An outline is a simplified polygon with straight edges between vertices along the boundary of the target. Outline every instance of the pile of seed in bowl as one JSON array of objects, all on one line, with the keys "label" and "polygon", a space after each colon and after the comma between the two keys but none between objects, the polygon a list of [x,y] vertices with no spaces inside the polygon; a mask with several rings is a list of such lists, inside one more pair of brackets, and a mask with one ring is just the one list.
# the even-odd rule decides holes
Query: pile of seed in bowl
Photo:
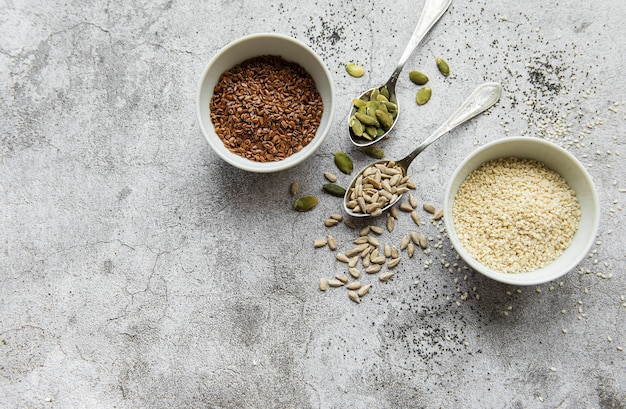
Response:
[{"label": "pile of seed in bowl", "polygon": [[455,196],[453,207],[453,222],[462,245],[476,260],[497,271],[508,273],[524,273],[543,267],[558,258],[569,245],[578,227],[581,214],[576,194],[559,174],[535,160],[510,157],[497,159],[485,163],[468,175]]},{"label": "pile of seed in bowl", "polygon": [[222,74],[215,88],[210,104],[210,116],[216,132],[228,150],[247,159],[258,162],[270,162],[282,160],[300,151],[313,140],[320,123],[324,108],[321,96],[317,90],[313,78],[297,63],[286,61],[282,57],[266,55],[249,59],[233,67]]}]

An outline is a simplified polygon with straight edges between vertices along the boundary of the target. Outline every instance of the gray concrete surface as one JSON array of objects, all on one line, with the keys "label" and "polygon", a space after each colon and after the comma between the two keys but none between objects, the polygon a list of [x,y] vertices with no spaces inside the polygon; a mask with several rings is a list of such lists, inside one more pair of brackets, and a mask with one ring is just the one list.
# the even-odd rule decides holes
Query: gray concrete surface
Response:
[{"label": "gray concrete surface", "polygon": [[[506,92],[495,109],[447,135],[422,154],[411,170],[419,200],[441,205],[444,186],[458,162],[471,150],[509,134],[539,137],[558,142],[583,162],[595,180],[602,202],[601,224],[596,244],[581,265],[560,280],[531,288],[517,288],[490,281],[459,262],[440,226],[427,221],[419,229],[432,238],[430,252],[403,258],[393,279],[383,284],[374,277],[363,277],[374,285],[360,306],[349,301],[343,288],[320,293],[317,280],[345,270],[328,249],[313,249],[313,240],[333,234],[345,250],[357,233],[342,225],[327,230],[321,222],[340,207],[338,199],[320,194],[324,171],[336,171],[331,156],[340,149],[349,153],[359,168],[369,160],[348,143],[344,126],[349,104],[338,105],[333,132],[318,153],[296,169],[268,175],[248,174],[226,165],[208,148],[195,120],[194,96],[199,76],[208,60],[225,44],[245,34],[266,31],[287,34],[305,42],[320,54],[335,77],[339,101],[347,102],[361,90],[388,78],[418,19],[423,2],[315,1],[295,4],[281,1],[3,2],[0,17],[0,362],[0,407],[13,408],[626,408],[626,301],[624,208],[626,183],[625,2],[458,0],[408,61],[405,70],[420,69],[432,75],[433,100],[420,108],[412,102],[417,88],[402,76],[398,90],[406,113],[383,146],[389,158],[398,158],[434,130],[479,82],[500,80]],[[302,214],[292,211],[288,185],[297,179],[303,193],[319,194],[322,200],[315,210]],[[381,235],[379,240],[395,244],[413,227],[408,217],[401,217],[394,232]],[[347,77],[343,67],[348,62],[360,62],[368,71],[362,79]],[[446,57],[454,74],[445,80],[435,72],[434,58]]]}]

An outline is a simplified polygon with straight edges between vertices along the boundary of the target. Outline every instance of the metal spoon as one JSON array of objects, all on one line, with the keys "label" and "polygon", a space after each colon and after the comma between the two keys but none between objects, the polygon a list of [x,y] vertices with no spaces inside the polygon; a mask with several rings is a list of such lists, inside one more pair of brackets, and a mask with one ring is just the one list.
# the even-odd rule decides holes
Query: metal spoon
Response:
[{"label": "metal spoon", "polygon": [[[484,83],[476,88],[472,93],[454,113],[430,136],[425,140],[413,151],[408,155],[395,163],[401,170],[402,176],[406,176],[408,168],[412,162],[423,150],[440,137],[466,121],[472,118],[486,110],[495,104],[499,99],[503,90],[499,83]],[[351,195],[355,190],[355,185],[360,176],[368,169],[379,164],[384,164],[390,162],[387,160],[382,160],[371,164],[360,170],[351,182],[344,196],[344,209],[349,216],[358,217],[369,217],[373,214],[352,210],[354,209],[347,204],[351,201],[357,199]],[[399,194],[390,201],[384,204],[377,213],[380,214],[391,207],[401,198],[402,194]]]},{"label": "metal spoon", "polygon": [[[417,25],[405,50],[400,59],[396,68],[386,83],[379,87],[370,89],[365,92],[358,98],[369,102],[371,92],[376,89],[380,89],[386,86],[390,95],[389,100],[398,106],[398,114],[394,120],[392,126],[383,134],[371,140],[356,136],[349,124],[348,129],[351,141],[357,146],[363,147],[371,145],[377,142],[388,134],[398,120],[399,112],[399,107],[395,90],[398,78],[405,64],[412,53],[423,38],[440,18],[451,4],[452,0],[426,0],[424,7]],[[349,119],[355,114],[356,108],[353,106],[349,116]]]}]

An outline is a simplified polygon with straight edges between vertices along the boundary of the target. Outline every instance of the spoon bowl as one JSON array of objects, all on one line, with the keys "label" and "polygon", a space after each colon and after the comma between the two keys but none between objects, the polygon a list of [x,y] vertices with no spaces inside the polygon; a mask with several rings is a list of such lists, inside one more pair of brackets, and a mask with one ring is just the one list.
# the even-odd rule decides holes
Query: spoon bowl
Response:
[{"label": "spoon bowl", "polygon": [[378,216],[398,202],[404,193],[408,192],[408,169],[413,160],[428,146],[440,137],[468,120],[483,112],[492,106],[500,99],[502,88],[499,83],[484,83],[476,88],[472,93],[450,117],[412,152],[397,162],[386,160],[378,161],[370,164],[361,169],[352,180],[344,196],[344,211],[349,215],[355,217],[373,217]]},{"label": "spoon bowl", "polygon": [[380,129],[385,129],[383,133],[378,134],[371,136],[364,132],[359,136],[353,130],[352,124],[358,108],[353,105],[349,115],[348,131],[351,140],[354,145],[361,147],[365,147],[374,144],[387,136],[397,121],[400,111],[395,91],[398,78],[407,60],[424,37],[442,16],[451,4],[452,0],[426,0],[425,4],[415,29],[408,44],[401,57],[394,71],[386,83],[381,86],[370,89],[361,94],[358,99],[366,102],[370,101],[373,92],[379,92],[383,93],[388,101],[396,105],[396,112],[392,114],[393,121],[390,126],[386,126]]}]

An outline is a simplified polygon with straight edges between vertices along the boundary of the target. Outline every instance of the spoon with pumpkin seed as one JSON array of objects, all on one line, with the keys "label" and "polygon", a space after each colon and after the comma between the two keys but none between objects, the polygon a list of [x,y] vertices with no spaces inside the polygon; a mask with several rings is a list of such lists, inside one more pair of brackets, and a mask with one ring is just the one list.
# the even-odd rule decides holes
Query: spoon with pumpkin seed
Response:
[{"label": "spoon with pumpkin seed", "polygon": [[367,90],[357,98],[353,99],[353,105],[349,117],[349,133],[351,141],[357,146],[363,147],[371,145],[388,135],[398,118],[399,108],[395,90],[398,78],[405,64],[416,47],[449,7],[452,0],[426,0],[425,4],[415,29],[408,44],[391,76],[384,85]]},{"label": "spoon with pumpkin seed", "polygon": [[368,165],[359,171],[351,182],[344,196],[344,209],[347,214],[354,217],[373,217],[378,216],[391,207],[413,186],[407,174],[407,170],[412,162],[425,148],[448,132],[491,107],[500,99],[502,88],[499,83],[484,83],[476,88],[472,93],[446,121],[414,150],[401,160],[397,161],[381,160]]}]

